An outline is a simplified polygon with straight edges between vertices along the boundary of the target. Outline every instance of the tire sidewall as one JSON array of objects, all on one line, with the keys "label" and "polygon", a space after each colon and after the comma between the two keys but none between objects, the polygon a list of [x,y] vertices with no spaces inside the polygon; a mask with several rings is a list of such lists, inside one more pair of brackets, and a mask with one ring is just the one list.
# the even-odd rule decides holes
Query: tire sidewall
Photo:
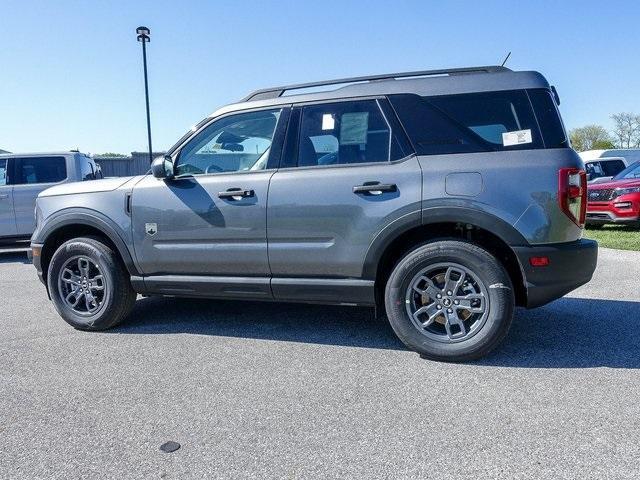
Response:
[{"label": "tire sidewall", "polygon": [[[514,295],[509,275],[495,258],[487,252],[469,243],[457,241],[447,241],[424,245],[414,250],[398,263],[387,283],[385,294],[385,303],[387,314],[393,329],[402,341],[410,348],[429,357],[444,360],[460,360],[475,358],[488,352],[506,335],[512,319],[514,307]],[[470,338],[454,343],[440,342],[423,335],[413,323],[406,311],[405,299],[406,291],[415,275],[428,266],[436,263],[457,263],[469,269],[485,286],[488,296],[488,313],[484,325]]]},{"label": "tire sidewall", "polygon": [[[57,311],[64,320],[75,328],[86,330],[102,329],[110,321],[109,314],[117,297],[116,293],[113,260],[103,252],[91,243],[80,240],[73,240],[65,243],[54,253],[48,269],[47,282],[52,301]],[[89,316],[78,315],[72,309],[67,306],[61,297],[58,284],[60,270],[69,259],[76,256],[83,256],[87,257],[100,266],[104,282],[107,287],[102,307],[96,314]]]}]

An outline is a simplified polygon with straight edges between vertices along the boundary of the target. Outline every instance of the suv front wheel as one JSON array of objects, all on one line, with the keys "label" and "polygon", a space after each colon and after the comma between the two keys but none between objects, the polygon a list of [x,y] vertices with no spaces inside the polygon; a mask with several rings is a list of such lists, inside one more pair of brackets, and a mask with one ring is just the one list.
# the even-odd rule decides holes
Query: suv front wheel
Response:
[{"label": "suv front wheel", "polygon": [[400,339],[411,349],[430,359],[449,361],[463,361],[478,358],[488,353],[506,336],[513,317],[514,305],[514,293],[510,278],[501,263],[487,251],[473,244],[462,241],[447,240],[434,242],[418,247],[402,258],[391,273],[385,289],[385,303],[387,315],[393,329]]},{"label": "suv front wheel", "polygon": [[109,246],[95,238],[76,238],[66,242],[59,247],[54,254],[49,265],[47,279],[48,288],[55,308],[65,321],[79,330],[103,330],[117,325],[128,315],[135,302],[136,294],[131,285],[128,274],[116,254]]}]

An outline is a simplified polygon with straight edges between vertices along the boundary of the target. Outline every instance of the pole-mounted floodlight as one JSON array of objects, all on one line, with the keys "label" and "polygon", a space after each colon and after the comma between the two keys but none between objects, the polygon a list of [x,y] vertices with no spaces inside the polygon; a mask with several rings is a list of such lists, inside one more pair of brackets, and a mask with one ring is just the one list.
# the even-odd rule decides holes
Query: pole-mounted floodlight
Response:
[{"label": "pole-mounted floodlight", "polygon": [[152,145],[151,134],[150,115],[149,104],[148,81],[147,68],[146,47],[146,43],[150,41],[150,31],[148,27],[141,26],[136,29],[137,41],[142,43],[144,78],[145,89],[146,107],[148,138],[149,160],[150,164],[152,161]]}]

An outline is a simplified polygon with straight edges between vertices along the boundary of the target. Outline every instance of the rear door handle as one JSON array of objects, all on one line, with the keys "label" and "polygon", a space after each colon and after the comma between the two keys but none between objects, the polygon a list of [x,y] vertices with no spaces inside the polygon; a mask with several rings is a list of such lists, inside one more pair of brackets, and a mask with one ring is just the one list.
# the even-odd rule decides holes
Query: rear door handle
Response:
[{"label": "rear door handle", "polygon": [[226,191],[221,192],[217,193],[219,198],[237,201],[241,200],[248,197],[253,197],[255,194],[254,190],[249,189],[231,188]]},{"label": "rear door handle", "polygon": [[397,184],[389,184],[371,183],[367,182],[367,183],[353,187],[353,193],[359,194],[372,195],[380,195],[385,192],[393,192],[397,191]]},{"label": "rear door handle", "polygon": [[0,194],[0,199],[4,199],[8,198],[8,194]]}]

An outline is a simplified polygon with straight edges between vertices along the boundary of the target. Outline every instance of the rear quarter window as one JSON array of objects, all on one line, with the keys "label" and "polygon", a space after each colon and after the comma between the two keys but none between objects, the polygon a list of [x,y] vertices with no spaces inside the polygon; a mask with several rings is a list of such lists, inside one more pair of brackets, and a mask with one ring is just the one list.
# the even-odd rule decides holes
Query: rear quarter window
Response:
[{"label": "rear quarter window", "polygon": [[565,130],[554,99],[550,90],[542,89],[534,89],[528,91],[538,122],[544,141],[546,148],[564,148],[569,146]]},{"label": "rear quarter window", "polygon": [[404,126],[418,154],[425,155],[517,150],[544,148],[544,143],[526,90],[489,92],[431,97],[422,97],[415,95],[393,95],[389,98],[397,114]]}]

